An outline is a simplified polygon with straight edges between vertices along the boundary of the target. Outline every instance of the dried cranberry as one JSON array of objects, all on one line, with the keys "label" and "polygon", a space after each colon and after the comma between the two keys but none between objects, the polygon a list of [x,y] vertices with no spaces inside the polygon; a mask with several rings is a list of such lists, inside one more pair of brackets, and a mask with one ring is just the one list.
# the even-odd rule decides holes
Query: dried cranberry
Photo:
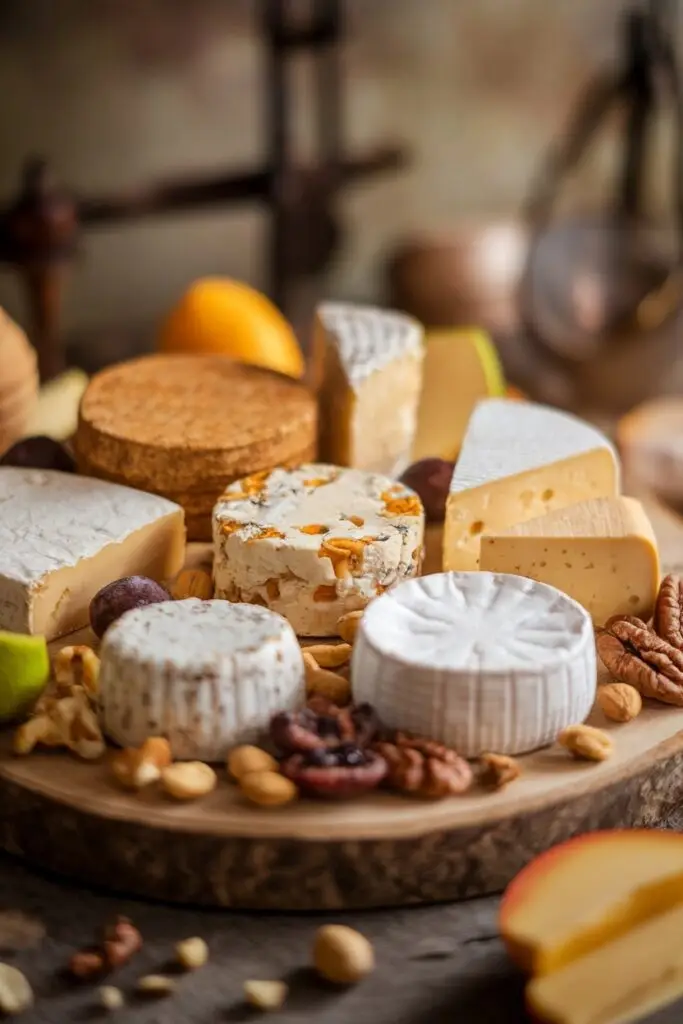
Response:
[{"label": "dried cranberry", "polygon": [[[314,751],[293,754],[282,762],[281,769],[282,773],[296,783],[301,792],[307,795],[328,799],[347,799],[358,796],[377,787],[387,774],[387,762],[374,751],[362,750],[350,742],[328,751]],[[318,763],[318,757],[324,757],[325,764]]]}]

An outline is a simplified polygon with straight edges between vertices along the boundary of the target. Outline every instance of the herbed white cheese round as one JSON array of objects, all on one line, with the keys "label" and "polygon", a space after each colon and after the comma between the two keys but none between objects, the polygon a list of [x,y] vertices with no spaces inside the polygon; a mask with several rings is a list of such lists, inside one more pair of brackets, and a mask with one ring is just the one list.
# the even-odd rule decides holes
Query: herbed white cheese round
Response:
[{"label": "herbed white cheese round", "polygon": [[440,740],[468,758],[488,751],[515,755],[550,744],[564,727],[584,721],[592,706],[596,688],[596,653],[591,618],[581,606],[555,588],[517,576],[484,572],[452,572],[426,576],[403,583],[368,606],[360,622],[353,653],[352,674],[355,700],[372,702],[387,726]]},{"label": "herbed white cheese round", "polygon": [[299,636],[327,636],[335,634],[338,618],[348,611],[362,608],[372,599],[396,583],[416,575],[421,561],[425,517],[419,497],[411,490],[382,475],[320,463],[303,465],[294,470],[279,469],[240,480],[228,487],[213,511],[215,597],[264,605],[286,617]]},{"label": "herbed white cheese round", "polygon": [[138,747],[150,736],[166,736],[175,759],[221,761],[235,744],[252,741],[267,727],[272,713],[297,708],[305,698],[303,658],[294,631],[286,620],[264,608],[218,600],[204,601],[192,598],[155,604],[127,612],[106,631],[101,648],[99,712],[103,731],[119,745]]}]

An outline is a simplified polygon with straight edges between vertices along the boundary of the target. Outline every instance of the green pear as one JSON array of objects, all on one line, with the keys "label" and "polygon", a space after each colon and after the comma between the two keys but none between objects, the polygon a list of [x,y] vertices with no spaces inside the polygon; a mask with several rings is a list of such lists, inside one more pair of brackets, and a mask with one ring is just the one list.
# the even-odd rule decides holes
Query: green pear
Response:
[{"label": "green pear", "polygon": [[20,716],[38,697],[47,683],[50,672],[50,662],[46,640],[41,636],[32,636],[0,631],[0,721],[6,721]]}]

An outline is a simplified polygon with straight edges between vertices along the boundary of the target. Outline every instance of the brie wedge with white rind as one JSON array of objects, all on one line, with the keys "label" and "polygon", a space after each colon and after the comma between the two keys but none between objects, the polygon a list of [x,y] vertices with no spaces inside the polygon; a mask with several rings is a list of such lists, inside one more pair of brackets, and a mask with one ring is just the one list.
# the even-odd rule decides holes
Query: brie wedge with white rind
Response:
[{"label": "brie wedge with white rind", "polygon": [[416,434],[424,352],[422,326],[414,319],[401,312],[345,303],[322,303],[317,310],[312,360],[313,383],[318,395],[319,435],[319,455],[326,462],[397,476],[408,466]]},{"label": "brie wedge with white rind", "polygon": [[369,605],[361,619],[353,651],[352,668],[355,701],[372,703],[386,726],[415,733],[443,742],[468,758],[488,751],[517,755],[552,743],[563,728],[583,721],[591,710],[596,690],[596,653],[591,619],[583,608],[555,588],[512,575],[477,572],[433,574],[403,583]]},{"label": "brie wedge with white rind", "polygon": [[215,597],[261,604],[285,616],[300,636],[334,636],[340,615],[361,608],[387,588],[418,573],[422,555],[424,516],[420,501],[413,491],[383,476],[319,463],[302,465],[295,470],[276,469],[269,474],[261,474],[230,484],[213,511]]},{"label": "brie wedge with white rind", "polygon": [[90,600],[105,585],[125,575],[146,575],[160,582],[173,577],[182,567],[185,556],[184,514],[180,506],[164,498],[108,482],[62,472],[3,466],[0,470],[0,629],[14,632],[45,635],[48,641],[88,625]]},{"label": "brie wedge with white rind", "polygon": [[559,508],[592,498],[611,496],[619,494],[620,478],[618,461],[613,447],[603,434],[588,424],[566,413],[536,404],[505,399],[489,399],[479,403],[474,410],[455,469],[447,502],[444,535],[444,570],[475,570],[479,565],[481,534],[523,522]]},{"label": "brie wedge with white rind", "polygon": [[127,612],[106,631],[100,651],[99,702],[100,721],[105,734],[123,747],[138,747],[150,736],[167,737],[175,760],[222,761],[233,745],[258,740],[276,711],[297,709],[305,699],[303,657],[293,629],[283,618],[263,608],[214,600],[189,599],[146,606]]}]

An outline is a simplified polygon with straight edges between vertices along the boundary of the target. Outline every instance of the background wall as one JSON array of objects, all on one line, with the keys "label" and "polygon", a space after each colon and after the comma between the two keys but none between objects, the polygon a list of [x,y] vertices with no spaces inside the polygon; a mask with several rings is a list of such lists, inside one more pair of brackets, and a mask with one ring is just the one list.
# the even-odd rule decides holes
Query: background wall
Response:
[{"label": "background wall", "polygon": [[[411,169],[346,193],[344,214],[348,228],[347,245],[334,271],[329,290],[340,297],[372,298],[378,292],[383,254],[408,231],[447,226],[468,215],[515,212],[525,193],[539,154],[560,128],[579,87],[596,64],[612,57],[619,0],[354,0],[347,0],[349,27],[345,59],[349,143],[364,144],[389,136],[407,141],[415,153]],[[99,190],[137,183],[141,177],[251,163],[261,156],[259,50],[254,28],[257,0],[25,0],[0,3],[0,196],[11,196],[23,158],[30,152],[46,153],[64,182],[81,190]],[[256,209],[182,217],[88,235],[68,296],[65,325],[72,331],[118,322],[151,324],[193,277],[218,271],[261,284],[263,219]],[[584,197],[596,197],[610,165],[610,148],[604,146],[580,180]],[[21,316],[20,296],[12,276],[0,275],[0,302]],[[306,125],[303,115],[298,131],[305,149]],[[305,95],[306,81],[303,68],[298,76]]]}]

